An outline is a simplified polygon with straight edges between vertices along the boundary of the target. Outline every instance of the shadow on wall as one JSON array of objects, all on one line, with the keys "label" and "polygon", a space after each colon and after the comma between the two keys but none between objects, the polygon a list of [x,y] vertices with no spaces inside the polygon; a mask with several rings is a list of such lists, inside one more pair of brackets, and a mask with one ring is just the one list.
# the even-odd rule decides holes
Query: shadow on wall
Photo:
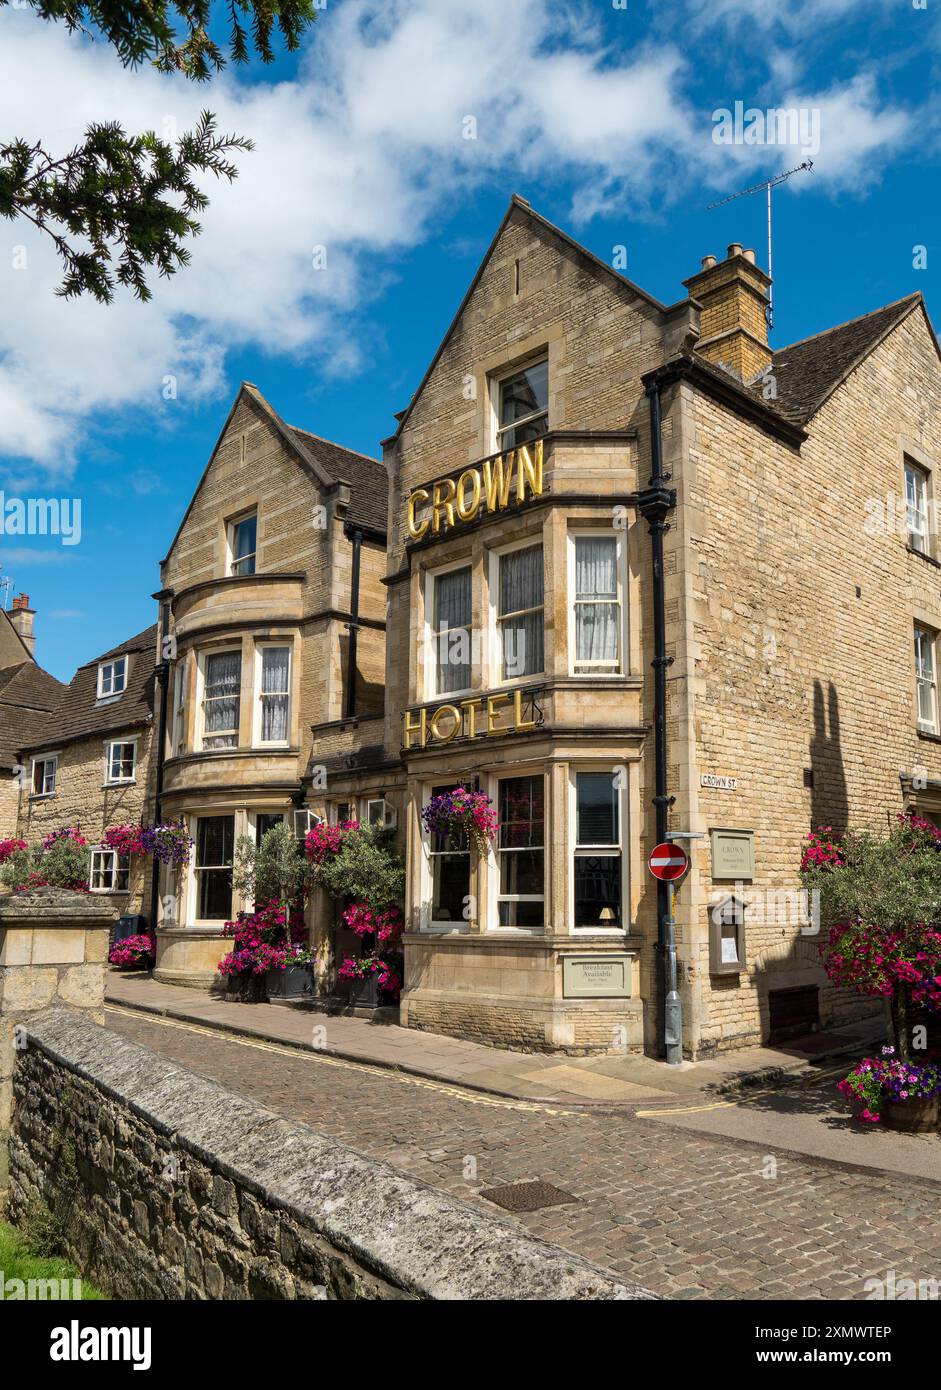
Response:
[{"label": "shadow on wall", "polygon": [[836,834],[845,833],[848,821],[848,797],[841,742],[839,695],[833,683],[829,681],[825,699],[823,683],[815,679],[813,698],[813,732],[810,743],[810,765],[812,774],[810,830],[822,826],[830,826]]}]

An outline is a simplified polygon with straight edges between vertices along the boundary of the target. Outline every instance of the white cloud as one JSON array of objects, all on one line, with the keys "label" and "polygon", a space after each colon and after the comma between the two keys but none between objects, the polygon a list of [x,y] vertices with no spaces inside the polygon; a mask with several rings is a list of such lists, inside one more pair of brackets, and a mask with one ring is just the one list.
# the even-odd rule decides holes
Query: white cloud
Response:
[{"label": "white cloud", "polygon": [[770,30],[778,28],[792,34],[804,34],[852,13],[858,16],[861,10],[885,0],[689,0],[690,11],[695,23],[702,29],[722,25],[734,28],[757,27]]},{"label": "white cloud", "polygon": [[[154,299],[144,307],[123,295],[111,308],[52,296],[61,268],[49,243],[24,225],[0,223],[0,291],[10,309],[0,320],[0,453],[32,459],[52,472],[69,472],[82,429],[91,417],[114,419],[126,410],[168,413],[232,389],[225,376],[226,351],[250,348],[311,361],[319,373],[355,370],[359,362],[355,316],[383,286],[388,256],[421,243],[461,193],[483,179],[498,183],[508,192],[528,178],[568,178],[573,186],[572,215],[583,220],[613,207],[636,216],[651,204],[686,194],[691,166],[698,177],[722,182],[729,164],[712,143],[710,118],[684,91],[692,70],[671,44],[608,50],[600,23],[576,24],[579,13],[545,0],[372,0],[347,0],[320,12],[295,81],[249,84],[230,72],[207,89],[145,69],[126,73],[106,45],[71,37],[27,11],[0,10],[0,128],[66,150],[92,120],[116,118],[131,130],[183,131],[210,104],[222,128],[252,135],[257,150],[238,158],[241,173],[234,185],[206,183],[211,200],[188,269],[154,287]],[[828,93],[826,110],[840,141],[834,166],[848,182],[889,131],[874,88],[862,82]],[[161,394],[165,377],[176,377],[177,407],[167,407]],[[29,269],[12,270],[12,247],[26,246]],[[326,247],[326,269],[314,269],[313,252]],[[733,159],[755,159],[756,151],[733,150]],[[469,116],[476,122],[476,139],[466,139]]]}]

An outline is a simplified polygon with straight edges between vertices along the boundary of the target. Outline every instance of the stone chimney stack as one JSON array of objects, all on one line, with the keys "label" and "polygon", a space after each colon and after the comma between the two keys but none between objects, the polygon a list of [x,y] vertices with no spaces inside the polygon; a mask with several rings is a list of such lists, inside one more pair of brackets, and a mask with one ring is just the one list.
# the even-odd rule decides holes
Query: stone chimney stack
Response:
[{"label": "stone chimney stack", "polygon": [[28,649],[31,655],[35,654],[35,638],[33,630],[35,611],[29,607],[29,596],[24,594],[18,594],[13,598],[12,610],[9,615],[12,625]]},{"label": "stone chimney stack", "polygon": [[696,346],[697,353],[741,380],[750,381],[770,365],[773,357],[768,342],[766,308],[770,277],[755,263],[755,252],[734,242],[728,248],[727,258],[721,261],[710,255],[703,258],[702,270],[684,282],[689,294],[701,307],[701,336]]}]

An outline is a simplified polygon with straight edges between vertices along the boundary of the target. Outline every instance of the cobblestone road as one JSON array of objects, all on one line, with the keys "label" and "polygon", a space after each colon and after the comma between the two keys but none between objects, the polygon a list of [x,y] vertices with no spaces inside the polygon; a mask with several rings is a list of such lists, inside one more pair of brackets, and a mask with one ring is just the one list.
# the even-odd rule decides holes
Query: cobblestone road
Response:
[{"label": "cobblestone road", "polygon": [[108,1010],[107,1026],[295,1120],[302,1121],[453,1195],[498,1211],[476,1193],[481,1189],[535,1178],[551,1182],[577,1197],[576,1203],[515,1217],[531,1231],[673,1298],[864,1299],[864,1280],[895,1270],[897,1278],[941,1279],[941,1184],[863,1174],[778,1153],[776,1177],[761,1149],[627,1116],[505,1101],[360,1065],[231,1038],[184,1025]]}]

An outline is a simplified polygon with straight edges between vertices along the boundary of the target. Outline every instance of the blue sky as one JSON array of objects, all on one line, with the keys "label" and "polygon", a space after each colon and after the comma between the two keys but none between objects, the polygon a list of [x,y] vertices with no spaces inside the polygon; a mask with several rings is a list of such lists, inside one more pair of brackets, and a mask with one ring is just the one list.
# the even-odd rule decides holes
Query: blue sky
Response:
[{"label": "blue sky", "polygon": [[[328,0],[300,53],[198,87],[148,71],[124,72],[106,44],[68,36],[24,10],[0,9],[0,101],[3,137],[36,136],[63,152],[92,119],[119,118],[132,129],[186,130],[204,105],[257,144],[235,184],[206,187],[212,201],[190,265],[143,306],[123,299],[110,308],[54,299],[58,263],[38,235],[17,224],[0,224],[0,487],[6,495],[81,498],[82,543],[64,548],[55,537],[0,537],[0,568],[37,608],[38,659],[59,678],[154,619],[159,559],[164,555],[242,379],[253,380],[287,421],[374,455],[427,365],[515,190],[606,260],[625,245],[628,277],[670,303],[705,255],[739,240],[766,260],[764,201],[756,196],[707,212],[716,198],[814,157],[815,173],[797,175],[775,198],[776,347],[921,289],[936,320],[941,313],[939,217],[939,115],[933,98],[941,53],[941,0],[635,0],[557,4],[534,0]],[[715,112],[750,107],[804,112],[803,141],[717,144]],[[313,269],[314,247],[326,247],[326,269]],[[165,378],[176,380],[176,399],[164,400]],[[916,269],[914,248],[924,246],[928,265]]]}]

